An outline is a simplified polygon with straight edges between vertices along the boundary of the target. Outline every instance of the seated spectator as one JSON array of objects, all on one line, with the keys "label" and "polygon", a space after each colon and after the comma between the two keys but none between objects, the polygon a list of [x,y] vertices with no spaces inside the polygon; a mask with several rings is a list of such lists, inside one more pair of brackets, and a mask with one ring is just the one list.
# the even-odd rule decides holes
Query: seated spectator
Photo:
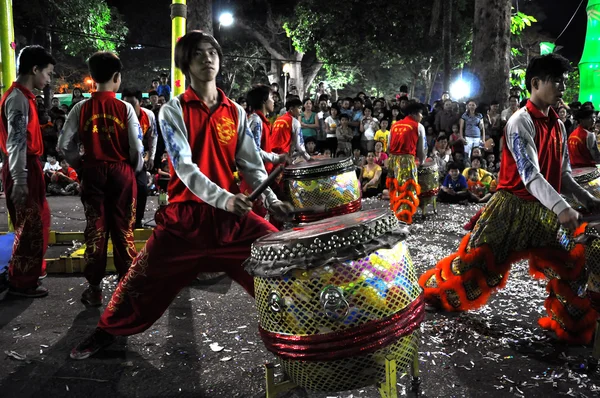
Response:
[{"label": "seated spectator", "polygon": [[305,147],[307,152],[311,157],[320,155],[320,153],[316,151],[316,147],[317,145],[316,141],[316,137],[306,137],[304,143],[305,141]]},{"label": "seated spectator", "polygon": [[487,169],[487,171],[495,175],[499,172],[499,169],[496,164],[495,159],[495,154],[493,153],[486,153]]},{"label": "seated spectator", "polygon": [[336,128],[337,146],[337,152],[344,152],[347,156],[351,156],[352,152],[352,140],[354,136],[353,129],[349,125],[350,118],[347,114],[342,113],[340,116],[340,121],[341,125]]},{"label": "seated spectator", "polygon": [[468,187],[466,178],[460,174],[458,166],[456,163],[452,162],[448,164],[448,173],[443,182],[438,195],[438,199],[440,202],[451,203],[467,203],[467,202],[471,196]]},{"label": "seated spectator", "polygon": [[59,108],[64,114],[66,116],[68,115],[69,111],[69,106],[65,104],[61,104]]},{"label": "seated spectator", "polygon": [[471,194],[470,201],[477,203],[485,203],[491,198],[492,194],[488,192],[486,188],[479,179],[479,174],[477,169],[470,168],[468,172],[468,179],[467,181],[468,189]]},{"label": "seated spectator", "polygon": [[469,157],[471,160],[473,157],[477,157],[481,158],[481,167],[485,169],[487,169],[487,162],[484,158],[482,149],[479,147],[473,147],[471,153]]},{"label": "seated spectator", "polygon": [[332,158],[332,153],[330,149],[328,148],[324,150],[323,156],[327,158]]},{"label": "seated spectator", "polygon": [[464,153],[460,152],[455,152],[452,157],[453,161],[457,167],[458,167],[461,172],[465,169],[465,166]]},{"label": "seated spectator", "polygon": [[434,147],[431,152],[431,156],[438,166],[438,170],[440,181],[443,181],[447,173],[447,164],[452,160],[450,147],[449,149],[448,144],[448,140],[446,136],[442,134],[440,134],[437,139]]},{"label": "seated spectator", "polygon": [[165,151],[162,156],[160,166],[157,170],[157,174],[155,176],[155,183],[158,188],[158,192],[166,192],[168,183],[170,179],[170,169],[168,157],[168,153]]},{"label": "seated spectator", "polygon": [[375,153],[371,151],[367,153],[366,163],[361,170],[360,179],[363,194],[361,195],[365,198],[377,196],[382,191],[381,187],[381,183],[382,167],[375,163]]},{"label": "seated spectator", "polygon": [[380,140],[375,143],[374,149],[375,161],[376,164],[382,167],[386,167],[388,156],[383,150],[383,144]]},{"label": "seated spectator", "polygon": [[471,160],[471,167],[465,169],[462,174],[466,179],[469,174],[468,174],[471,169],[476,169],[479,177],[479,180],[482,184],[487,185],[491,184],[495,179],[493,175],[483,168],[481,164],[482,158],[479,156],[474,156]]},{"label": "seated spectator", "polygon": [[61,168],[52,175],[50,184],[48,186],[48,192],[52,194],[65,196],[68,195],[79,195],[79,183],[78,176],[75,170],[69,166],[66,160],[62,159],[60,163]]},{"label": "seated spectator", "polygon": [[48,154],[46,157],[46,162],[43,168],[44,178],[45,176],[46,188],[51,181],[51,179],[55,172],[61,169],[60,163],[57,160],[56,156]]},{"label": "seated spectator", "polygon": [[390,132],[388,129],[389,121],[388,119],[381,119],[380,123],[380,127],[379,130],[375,133],[374,140],[377,142],[381,142],[383,146],[383,152],[387,152],[387,145]]}]

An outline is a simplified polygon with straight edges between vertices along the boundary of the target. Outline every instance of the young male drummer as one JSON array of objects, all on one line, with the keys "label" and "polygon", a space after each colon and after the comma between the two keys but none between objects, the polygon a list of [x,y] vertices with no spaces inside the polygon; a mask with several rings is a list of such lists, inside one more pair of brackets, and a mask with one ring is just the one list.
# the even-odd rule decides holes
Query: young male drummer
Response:
[{"label": "young male drummer", "polygon": [[485,304],[493,292],[505,286],[512,263],[524,259],[529,259],[530,271],[534,276],[550,278],[547,289],[550,294],[545,303],[548,316],[537,321],[543,328],[554,331],[559,339],[573,343],[587,343],[591,340],[600,304],[600,241],[596,240],[584,248],[580,245],[564,247],[559,229],[561,225],[573,231],[580,226],[580,215],[562,198],[561,193],[572,195],[589,210],[599,210],[600,202],[576,183],[571,176],[565,126],[551,107],[559,101],[564,91],[567,72],[572,70],[568,60],[555,53],[531,59],[526,72],[526,84],[531,96],[524,107],[513,114],[506,127],[504,138],[507,149],[503,150],[498,191],[484,209],[472,232],[465,236],[457,252],[439,261],[435,268],[426,272],[419,280],[429,304],[451,311],[463,311],[477,308]]},{"label": "young male drummer", "polygon": [[596,136],[594,132],[595,116],[594,110],[587,108],[580,110],[574,115],[579,124],[577,128],[572,132],[568,139],[568,147],[571,166],[576,167],[595,167],[600,161],[600,151],[598,150]]},{"label": "young male drummer", "polygon": [[291,157],[295,151],[307,161],[311,159],[305,148],[303,136],[301,130],[301,122],[297,119],[301,116],[302,102],[299,98],[294,97],[287,101],[286,106],[287,112],[275,121],[271,133],[271,149],[274,153],[281,154],[289,154]]},{"label": "young male drummer", "polygon": [[[250,246],[258,238],[276,230],[271,224],[250,211],[252,204],[247,197],[239,193],[231,171],[237,166],[254,190],[267,176],[249,130],[245,111],[216,87],[216,79],[222,58],[222,49],[213,36],[197,31],[191,31],[178,41],[175,48],[175,63],[190,79],[191,85],[184,94],[172,99],[161,108],[159,119],[169,155],[171,178],[168,185],[169,205],[159,210],[156,215],[157,227],[116,289],[94,332],[70,352],[73,359],[85,359],[110,344],[117,335],[129,335],[139,333],[150,327],[164,312],[182,288],[188,285],[201,272],[224,271],[250,294],[254,294],[253,278],[240,266],[250,254]],[[292,210],[291,205],[280,202],[268,188],[265,192],[265,206],[277,216],[284,217]]]}]

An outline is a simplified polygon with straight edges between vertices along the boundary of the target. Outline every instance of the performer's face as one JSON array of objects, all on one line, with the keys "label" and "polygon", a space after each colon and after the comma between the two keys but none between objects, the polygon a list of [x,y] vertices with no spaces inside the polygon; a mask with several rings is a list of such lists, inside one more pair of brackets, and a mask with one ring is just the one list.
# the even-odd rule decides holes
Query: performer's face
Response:
[{"label": "performer's face", "polygon": [[565,73],[561,76],[552,77],[547,80],[543,80],[539,78],[535,77],[532,80],[533,91],[539,100],[543,101],[547,105],[553,105],[559,102],[562,97],[565,90],[565,82],[568,77],[568,73]]},{"label": "performer's face", "polygon": [[202,41],[198,44],[195,55],[190,64],[190,75],[200,81],[205,82],[214,81],[218,72],[219,66],[219,56],[217,50],[210,43]]},{"label": "performer's face", "polygon": [[34,78],[35,76],[34,83],[34,87],[41,90],[51,82],[54,68],[54,65],[49,64],[43,68],[40,68],[36,66],[33,68]]},{"label": "performer's face", "polygon": [[267,112],[269,112],[269,113],[274,111],[274,104],[273,95],[274,94],[270,93],[267,100],[265,104]]}]

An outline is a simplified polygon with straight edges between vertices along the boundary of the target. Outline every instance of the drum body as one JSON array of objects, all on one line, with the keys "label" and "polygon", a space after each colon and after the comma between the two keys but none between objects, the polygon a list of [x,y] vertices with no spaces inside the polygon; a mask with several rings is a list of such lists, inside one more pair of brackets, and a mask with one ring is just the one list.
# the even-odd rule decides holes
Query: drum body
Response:
[{"label": "drum body", "polygon": [[360,210],[361,204],[361,193],[360,184],[355,171],[355,167],[351,159],[323,159],[291,165],[285,168],[283,175],[285,199],[291,203],[296,209],[300,210],[320,206],[324,207],[324,211],[318,212],[300,212],[296,217],[299,222],[309,222],[323,219],[329,217],[351,213]]},{"label": "drum body", "polygon": [[437,196],[440,187],[439,180],[439,173],[437,164],[434,162],[427,162],[418,168],[418,182],[421,188],[421,194],[419,195],[419,199],[429,198]]},{"label": "drum body", "polygon": [[388,209],[374,209],[331,218],[267,236],[256,241],[252,249],[252,256],[246,263],[246,270],[255,276],[255,293],[260,322],[260,334],[267,348],[278,356],[286,373],[294,383],[307,389],[318,391],[343,391],[375,384],[385,380],[385,357],[392,356],[397,362],[398,369],[403,369],[412,361],[417,352],[420,323],[424,316],[424,304],[418,280],[407,246],[402,240],[408,233]]},{"label": "drum body", "polygon": [[[600,169],[596,167],[586,167],[582,168],[572,168],[572,175],[575,181],[592,195],[597,198],[600,198]],[[584,206],[572,197],[565,197],[568,203],[574,208],[580,211],[585,211]]]}]

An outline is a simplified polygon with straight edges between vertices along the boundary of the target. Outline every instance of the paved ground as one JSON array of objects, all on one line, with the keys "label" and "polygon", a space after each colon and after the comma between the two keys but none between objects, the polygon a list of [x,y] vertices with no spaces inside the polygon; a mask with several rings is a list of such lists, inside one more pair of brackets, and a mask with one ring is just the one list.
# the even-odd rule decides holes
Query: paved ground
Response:
[{"label": "paved ground", "polygon": [[[51,291],[50,297],[36,300],[5,300],[0,303],[0,354],[5,356],[0,363],[0,397],[264,397],[263,362],[276,360],[264,348],[257,333],[257,316],[253,301],[236,285],[226,278],[196,284],[184,289],[165,315],[151,328],[142,334],[121,340],[100,356],[84,361],[68,360],[69,350],[93,329],[99,316],[99,310],[85,310],[79,301],[84,281],[80,275],[49,276],[44,283]],[[421,347],[422,397],[550,397],[563,396],[600,397],[600,373],[586,372],[583,359],[591,352],[589,347],[567,347],[557,343],[541,331],[536,322],[543,310],[544,284],[530,279],[523,264],[514,268],[506,289],[496,296],[481,310],[461,315],[429,313],[422,327],[423,334]],[[419,273],[453,250],[463,233],[461,226],[477,207],[441,206],[439,215],[415,225],[408,242]],[[53,228],[60,231],[82,230],[84,224],[80,201],[75,198],[52,198],[48,199],[53,212]],[[379,397],[376,388],[367,388],[340,393],[320,394],[295,391],[285,397]],[[399,379],[400,396],[408,395],[408,376]],[[25,357],[23,361],[5,355],[5,351],[13,351]],[[109,296],[115,283],[106,280],[105,297]],[[209,345],[216,342],[225,349],[214,353]],[[6,228],[4,215],[0,214],[0,228]],[[65,247],[51,249],[63,253]],[[5,211],[1,200],[0,212]]]}]

